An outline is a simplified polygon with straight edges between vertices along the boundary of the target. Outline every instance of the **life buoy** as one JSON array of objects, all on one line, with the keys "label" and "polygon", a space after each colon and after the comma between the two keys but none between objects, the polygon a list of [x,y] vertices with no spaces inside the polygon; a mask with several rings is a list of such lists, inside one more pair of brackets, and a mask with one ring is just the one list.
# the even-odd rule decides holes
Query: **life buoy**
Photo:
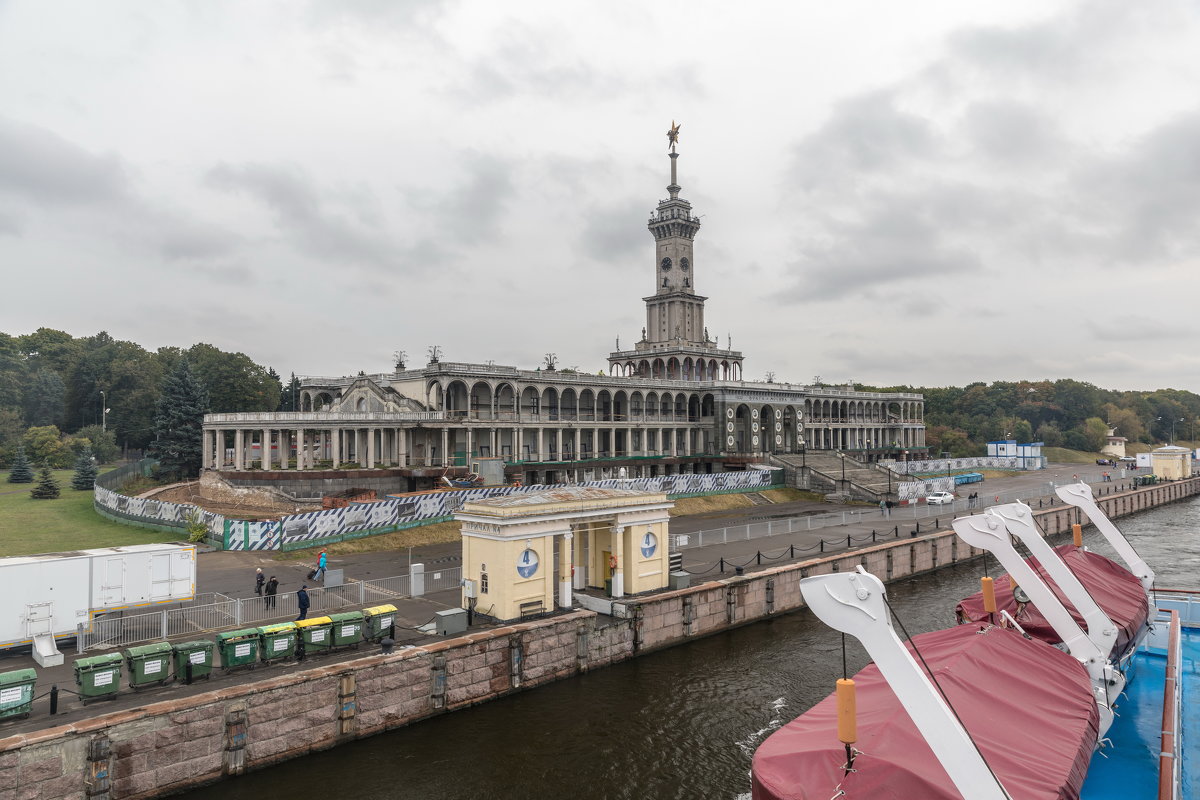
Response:
[{"label": "life buoy", "polygon": [[609,568],[613,570],[617,568],[618,563],[616,555],[610,555],[609,560]]}]

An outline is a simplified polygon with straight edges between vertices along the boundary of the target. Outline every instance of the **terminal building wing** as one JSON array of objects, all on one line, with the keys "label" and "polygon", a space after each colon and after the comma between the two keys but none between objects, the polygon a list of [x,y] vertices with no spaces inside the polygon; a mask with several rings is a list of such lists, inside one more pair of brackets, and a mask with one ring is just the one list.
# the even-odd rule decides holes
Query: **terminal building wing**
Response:
[{"label": "terminal building wing", "polygon": [[537,484],[722,471],[757,463],[789,464],[809,455],[843,453],[861,462],[925,457],[923,395],[858,391],[850,387],[809,386],[743,380],[743,355],[710,336],[704,318],[705,297],[696,293],[695,238],[701,223],[677,185],[677,153],[670,152],[671,182],[647,224],[654,239],[653,293],[645,297],[646,324],[632,349],[618,349],[608,355],[609,375],[593,375],[553,368],[530,370],[495,365],[432,361],[422,368],[340,378],[302,378],[299,410],[293,412],[208,414],[204,423],[204,468],[237,471],[387,469],[401,490],[425,488],[441,477],[483,472],[492,482],[513,481]]}]

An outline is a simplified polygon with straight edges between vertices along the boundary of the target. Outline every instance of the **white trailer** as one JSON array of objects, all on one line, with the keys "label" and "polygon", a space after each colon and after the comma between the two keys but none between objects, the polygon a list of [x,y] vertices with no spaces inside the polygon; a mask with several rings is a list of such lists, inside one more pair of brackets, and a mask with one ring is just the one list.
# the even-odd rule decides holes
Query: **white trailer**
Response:
[{"label": "white trailer", "polygon": [[43,667],[61,664],[64,659],[54,643],[56,639],[75,635],[79,626],[88,627],[94,614],[194,599],[196,576],[196,551],[194,545],[170,544],[148,544],[0,559],[0,648],[32,643],[34,659]]}]

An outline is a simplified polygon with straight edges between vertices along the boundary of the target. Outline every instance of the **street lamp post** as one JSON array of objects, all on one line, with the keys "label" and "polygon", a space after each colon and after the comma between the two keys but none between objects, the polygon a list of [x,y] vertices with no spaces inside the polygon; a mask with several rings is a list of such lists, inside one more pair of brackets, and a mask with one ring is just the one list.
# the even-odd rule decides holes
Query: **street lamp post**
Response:
[{"label": "street lamp post", "polygon": [[107,407],[105,391],[101,390],[100,393],[102,401],[102,432],[106,432],[106,415],[110,409]]}]

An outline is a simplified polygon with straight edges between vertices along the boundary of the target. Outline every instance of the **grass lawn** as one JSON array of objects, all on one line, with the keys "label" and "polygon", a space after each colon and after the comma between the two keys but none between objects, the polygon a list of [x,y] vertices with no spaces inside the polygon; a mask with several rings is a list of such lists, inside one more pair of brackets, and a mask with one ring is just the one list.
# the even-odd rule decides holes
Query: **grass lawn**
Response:
[{"label": "grass lawn", "polygon": [[112,522],[94,512],[92,504],[93,492],[70,489],[73,469],[52,471],[61,488],[61,497],[53,500],[33,500],[29,493],[36,484],[37,470],[34,484],[7,484],[8,471],[0,471],[0,557],[180,540],[181,535],[143,529]]}]

